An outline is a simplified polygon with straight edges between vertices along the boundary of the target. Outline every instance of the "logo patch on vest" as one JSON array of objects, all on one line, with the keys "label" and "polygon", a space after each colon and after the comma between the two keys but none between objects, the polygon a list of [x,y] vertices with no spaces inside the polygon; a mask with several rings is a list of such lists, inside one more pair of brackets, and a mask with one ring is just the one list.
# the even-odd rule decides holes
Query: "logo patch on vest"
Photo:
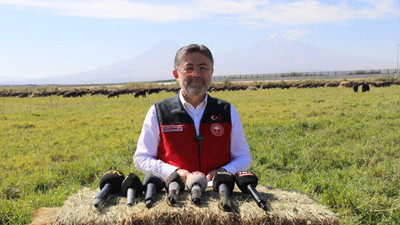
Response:
[{"label": "logo patch on vest", "polygon": [[162,127],[162,131],[163,133],[170,132],[182,132],[183,130],[183,125],[181,124],[179,125],[163,125]]},{"label": "logo patch on vest", "polygon": [[222,115],[220,114],[211,114],[210,117],[211,120],[214,121],[218,121],[222,120]]},{"label": "logo patch on vest", "polygon": [[221,124],[217,123],[215,123],[211,125],[210,128],[211,133],[215,136],[218,137],[222,136],[224,133],[224,128]]}]

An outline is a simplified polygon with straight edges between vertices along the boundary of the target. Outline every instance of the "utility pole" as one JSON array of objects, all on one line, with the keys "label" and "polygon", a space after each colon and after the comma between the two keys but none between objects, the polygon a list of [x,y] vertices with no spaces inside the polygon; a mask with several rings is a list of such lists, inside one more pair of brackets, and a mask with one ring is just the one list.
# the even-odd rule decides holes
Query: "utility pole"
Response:
[{"label": "utility pole", "polygon": [[399,21],[398,26],[398,35],[397,52],[397,65],[396,69],[395,78],[398,78],[399,76],[399,55],[400,39],[400,0],[398,3],[398,23]]},{"label": "utility pole", "polygon": [[398,43],[397,46],[397,65],[396,69],[395,78],[398,78],[399,76],[398,72],[399,74],[399,49],[400,43]]}]

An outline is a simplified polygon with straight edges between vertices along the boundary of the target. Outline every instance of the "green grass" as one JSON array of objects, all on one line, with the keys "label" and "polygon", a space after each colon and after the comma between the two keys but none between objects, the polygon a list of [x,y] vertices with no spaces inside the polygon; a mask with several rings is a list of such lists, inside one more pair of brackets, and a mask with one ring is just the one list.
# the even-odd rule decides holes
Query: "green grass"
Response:
[{"label": "green grass", "polygon": [[[311,196],[337,213],[342,224],[396,224],[400,219],[400,204],[399,200],[400,186],[400,85],[387,88],[373,88],[367,93],[354,93],[352,89],[333,88],[245,91],[211,93],[211,95],[232,102],[239,112],[253,157],[252,171],[258,175],[261,185],[298,190]],[[175,94],[163,92],[146,98],[135,98],[131,95],[108,99],[104,96],[85,96],[81,98],[44,97],[40,98],[0,98],[0,214],[0,224],[23,224],[30,223],[33,210],[40,207],[60,207],[66,199],[83,187],[98,188],[99,178],[110,169],[119,169],[125,173],[138,172],[134,167],[132,159],[145,114],[152,103]]]}]

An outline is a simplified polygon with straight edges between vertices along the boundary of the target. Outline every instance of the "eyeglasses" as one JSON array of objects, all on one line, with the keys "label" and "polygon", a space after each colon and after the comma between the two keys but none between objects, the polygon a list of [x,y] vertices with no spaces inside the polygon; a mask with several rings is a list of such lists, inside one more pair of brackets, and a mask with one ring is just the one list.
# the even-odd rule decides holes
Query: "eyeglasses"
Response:
[{"label": "eyeglasses", "polygon": [[193,75],[196,70],[201,74],[204,74],[210,71],[211,69],[211,68],[203,66],[199,67],[189,67],[179,68],[179,72],[180,71],[186,75]]}]

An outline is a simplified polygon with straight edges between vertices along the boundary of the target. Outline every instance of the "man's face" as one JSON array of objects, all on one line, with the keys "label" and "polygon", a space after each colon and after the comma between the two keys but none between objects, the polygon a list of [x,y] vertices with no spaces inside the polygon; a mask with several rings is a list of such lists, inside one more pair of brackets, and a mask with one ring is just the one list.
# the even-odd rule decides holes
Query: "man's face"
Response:
[{"label": "man's face", "polygon": [[211,83],[211,78],[213,71],[211,60],[201,53],[196,52],[185,54],[182,58],[178,69],[173,71],[174,76],[178,82],[182,90],[184,95],[189,96],[200,96],[205,94]]}]

